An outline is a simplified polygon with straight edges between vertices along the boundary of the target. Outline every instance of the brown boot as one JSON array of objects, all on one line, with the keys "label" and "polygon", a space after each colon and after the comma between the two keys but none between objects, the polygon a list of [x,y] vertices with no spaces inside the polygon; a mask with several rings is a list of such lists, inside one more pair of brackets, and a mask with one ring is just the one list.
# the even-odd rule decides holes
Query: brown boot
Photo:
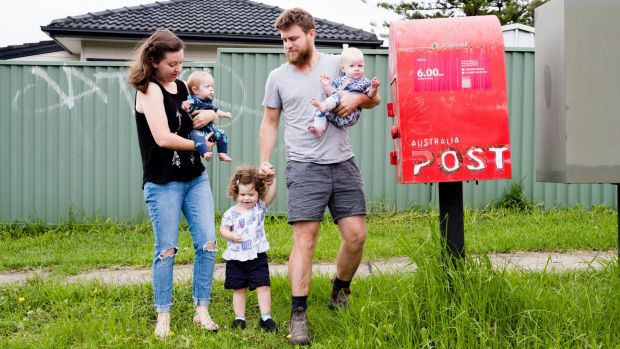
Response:
[{"label": "brown boot", "polygon": [[333,310],[342,309],[348,307],[348,299],[351,293],[350,288],[345,288],[339,289],[333,288],[332,291],[331,296],[329,300],[328,307]]},{"label": "brown boot", "polygon": [[289,333],[290,337],[289,341],[291,345],[309,345],[310,343],[308,322],[306,314],[306,310],[302,307],[298,307],[292,310],[289,328]]}]

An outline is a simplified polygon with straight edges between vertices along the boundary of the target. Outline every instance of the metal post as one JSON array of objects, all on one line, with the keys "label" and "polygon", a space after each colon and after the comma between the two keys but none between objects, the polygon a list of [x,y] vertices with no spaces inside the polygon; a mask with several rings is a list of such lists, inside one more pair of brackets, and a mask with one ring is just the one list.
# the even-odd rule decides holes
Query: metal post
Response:
[{"label": "metal post", "polygon": [[462,182],[440,182],[438,185],[439,190],[440,228],[443,240],[448,251],[453,259],[462,259],[464,256],[464,230],[463,207],[463,187]]}]

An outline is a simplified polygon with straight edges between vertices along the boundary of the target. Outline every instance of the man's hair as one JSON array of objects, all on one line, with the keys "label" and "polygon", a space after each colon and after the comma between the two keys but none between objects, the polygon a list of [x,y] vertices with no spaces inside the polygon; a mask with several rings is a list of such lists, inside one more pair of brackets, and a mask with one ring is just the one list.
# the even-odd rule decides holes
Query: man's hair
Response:
[{"label": "man's hair", "polygon": [[280,15],[275,22],[275,27],[280,31],[288,29],[294,25],[298,25],[303,31],[306,35],[311,29],[315,29],[315,23],[314,19],[312,15],[306,11],[300,8],[293,8],[284,11]]},{"label": "man's hair", "polygon": [[214,80],[212,76],[212,75],[205,71],[196,71],[192,73],[191,73],[189,77],[188,76],[187,84],[190,95],[194,95],[194,91],[192,90],[196,87],[199,87],[201,82],[207,80],[215,81]]}]

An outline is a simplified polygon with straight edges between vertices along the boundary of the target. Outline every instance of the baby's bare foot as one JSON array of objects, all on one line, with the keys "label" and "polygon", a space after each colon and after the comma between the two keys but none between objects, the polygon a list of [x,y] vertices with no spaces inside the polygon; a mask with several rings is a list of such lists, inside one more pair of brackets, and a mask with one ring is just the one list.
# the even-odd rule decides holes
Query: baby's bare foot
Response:
[{"label": "baby's bare foot", "polygon": [[321,112],[325,112],[326,111],[326,107],[324,103],[321,102],[314,98],[312,98],[310,103],[315,107]]},{"label": "baby's bare foot", "polygon": [[228,162],[232,162],[232,158],[225,153],[218,153],[218,156],[221,161]]},{"label": "baby's bare foot", "polygon": [[319,138],[323,135],[324,131],[324,129],[313,126],[309,126],[308,129],[308,131],[314,135],[318,138]]}]

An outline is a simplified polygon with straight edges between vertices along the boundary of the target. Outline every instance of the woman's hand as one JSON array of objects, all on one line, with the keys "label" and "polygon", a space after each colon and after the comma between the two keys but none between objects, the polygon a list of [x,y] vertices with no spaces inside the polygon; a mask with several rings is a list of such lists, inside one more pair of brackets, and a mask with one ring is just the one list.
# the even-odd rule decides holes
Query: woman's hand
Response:
[{"label": "woman's hand", "polygon": [[234,236],[232,240],[232,241],[236,243],[240,243],[243,242],[243,236],[240,234],[233,234]]},{"label": "woman's hand", "polygon": [[199,129],[205,126],[210,123],[219,120],[216,112],[212,110],[197,110],[192,113],[193,119],[193,129]]}]

